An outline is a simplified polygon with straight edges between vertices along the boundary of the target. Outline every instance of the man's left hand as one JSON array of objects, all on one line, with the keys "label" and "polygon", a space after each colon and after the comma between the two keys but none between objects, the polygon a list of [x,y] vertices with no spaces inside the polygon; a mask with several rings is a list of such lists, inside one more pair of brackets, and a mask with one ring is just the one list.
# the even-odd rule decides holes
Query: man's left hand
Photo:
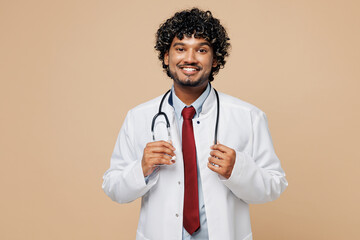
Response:
[{"label": "man's left hand", "polygon": [[[225,178],[228,179],[231,175],[235,162],[236,156],[236,152],[232,149],[224,145],[220,144],[216,144],[211,146],[212,152],[211,150],[208,165],[209,169],[219,174]],[[215,166],[212,164],[215,164],[219,166]]]}]

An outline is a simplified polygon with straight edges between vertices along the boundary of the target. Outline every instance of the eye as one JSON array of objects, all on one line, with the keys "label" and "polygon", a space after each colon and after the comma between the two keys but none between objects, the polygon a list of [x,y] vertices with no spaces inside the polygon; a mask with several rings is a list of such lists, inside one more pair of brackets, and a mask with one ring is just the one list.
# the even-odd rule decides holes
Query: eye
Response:
[{"label": "eye", "polygon": [[202,53],[206,53],[207,51],[207,49],[199,49],[199,52]]},{"label": "eye", "polygon": [[177,51],[181,52],[184,51],[184,48],[178,47],[180,48],[176,48],[176,52]]}]

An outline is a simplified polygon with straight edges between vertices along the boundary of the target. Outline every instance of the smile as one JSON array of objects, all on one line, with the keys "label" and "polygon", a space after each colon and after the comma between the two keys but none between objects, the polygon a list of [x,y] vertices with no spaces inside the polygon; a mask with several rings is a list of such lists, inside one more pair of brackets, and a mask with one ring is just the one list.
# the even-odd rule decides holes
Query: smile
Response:
[{"label": "smile", "polygon": [[180,68],[182,72],[186,75],[192,75],[196,74],[199,70],[200,72],[200,68],[198,67],[188,66],[184,67],[186,66],[181,66]]},{"label": "smile", "polygon": [[197,71],[197,69],[193,68],[182,68],[183,70],[188,71]]}]

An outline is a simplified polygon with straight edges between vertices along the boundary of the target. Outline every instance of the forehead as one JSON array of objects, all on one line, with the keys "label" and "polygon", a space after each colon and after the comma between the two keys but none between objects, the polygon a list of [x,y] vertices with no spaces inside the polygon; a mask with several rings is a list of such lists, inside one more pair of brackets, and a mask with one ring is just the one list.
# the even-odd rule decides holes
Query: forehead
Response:
[{"label": "forehead", "polygon": [[179,38],[175,37],[174,38],[171,44],[171,47],[173,47],[177,45],[181,45],[198,46],[209,46],[211,49],[211,44],[206,40],[203,38],[195,38],[194,36],[190,37],[184,36],[183,39],[180,40]]}]

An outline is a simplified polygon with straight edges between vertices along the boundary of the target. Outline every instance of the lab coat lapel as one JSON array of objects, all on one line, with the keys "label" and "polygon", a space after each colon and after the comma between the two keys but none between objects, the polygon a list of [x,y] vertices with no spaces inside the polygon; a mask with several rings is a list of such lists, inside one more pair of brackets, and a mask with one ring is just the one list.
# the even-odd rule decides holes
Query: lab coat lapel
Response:
[{"label": "lab coat lapel", "polygon": [[213,145],[216,119],[216,99],[213,87],[212,88],[207,99],[205,101],[202,108],[202,111],[197,119],[193,119],[194,136],[195,138],[197,154],[200,170],[201,178],[205,180],[206,176],[203,174],[207,174],[210,171],[207,166],[208,160],[209,155],[210,157],[210,146]]}]

